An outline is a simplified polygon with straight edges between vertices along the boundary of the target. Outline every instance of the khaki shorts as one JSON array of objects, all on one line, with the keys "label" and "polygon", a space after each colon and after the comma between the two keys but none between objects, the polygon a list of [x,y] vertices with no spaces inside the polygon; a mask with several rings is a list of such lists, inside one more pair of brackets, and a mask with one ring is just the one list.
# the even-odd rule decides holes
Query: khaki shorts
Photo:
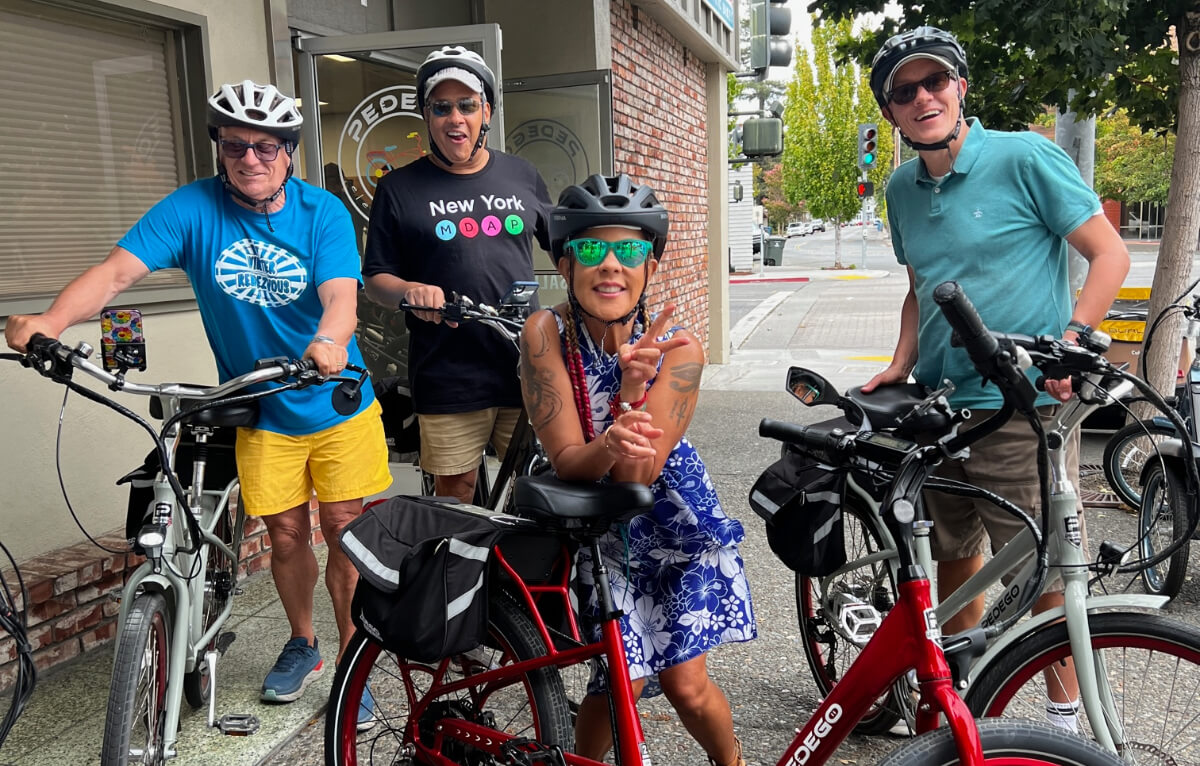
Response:
[{"label": "khaki shorts", "polygon": [[385,490],[391,483],[386,442],[382,426],[380,405],[374,401],[365,411],[342,423],[311,435],[293,436],[257,429],[238,428],[236,451],[242,504],[250,516],[264,516],[279,513],[309,501],[314,491],[321,502],[338,502],[360,498]]},{"label": "khaki shorts", "polygon": [[[966,461],[945,461],[937,470],[935,475],[972,484],[1000,495],[1036,518],[1040,513],[1041,502],[1037,468],[1037,439],[1025,418],[1017,413],[1000,429],[970,447],[970,458]],[[990,546],[993,553],[1025,527],[1020,520],[985,500],[966,498],[927,490],[924,495],[928,516],[934,523],[930,539],[933,558],[938,561],[951,561],[984,554]],[[1077,489],[1079,482],[1079,433],[1077,428],[1068,439],[1067,465],[1068,476]],[[1043,423],[1049,424],[1058,408],[1051,405],[1038,408]],[[968,427],[985,421],[995,411],[974,411]],[[1082,501],[1077,499],[1076,506],[1086,549]]]},{"label": "khaki shorts", "polygon": [[418,414],[420,429],[420,467],[430,474],[441,476],[465,474],[477,468],[489,441],[499,456],[503,456],[506,452],[514,430],[522,412],[521,408],[503,408],[496,407],[472,412],[447,414]]}]

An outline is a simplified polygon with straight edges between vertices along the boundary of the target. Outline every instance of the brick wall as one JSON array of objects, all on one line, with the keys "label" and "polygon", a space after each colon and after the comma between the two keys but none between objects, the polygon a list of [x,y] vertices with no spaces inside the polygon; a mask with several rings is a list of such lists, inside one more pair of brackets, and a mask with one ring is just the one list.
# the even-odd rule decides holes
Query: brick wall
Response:
[{"label": "brick wall", "polygon": [[648,304],[653,311],[668,302],[675,302],[678,322],[693,331],[706,349],[708,342],[708,268],[707,197],[708,189],[706,119],[705,64],[687,51],[685,46],[645,13],[636,13],[628,0],[614,0],[611,5],[615,169],[651,186],[670,213],[670,237],[662,261],[648,293]]},{"label": "brick wall", "polygon": [[[136,555],[108,553],[89,543],[79,544],[51,552],[19,564],[30,604],[27,614],[28,638],[34,650],[34,660],[39,672],[68,661],[85,652],[112,641],[116,636],[120,591],[127,577],[143,560]],[[262,521],[247,518],[241,554],[243,576],[268,569],[270,565],[270,542]],[[9,690],[16,678],[16,647],[13,639],[6,636],[0,639],[0,689]],[[121,531],[96,538],[109,550],[123,550],[128,546]],[[2,575],[18,601],[18,611],[23,605],[17,592],[19,587],[12,570],[5,570]],[[315,507],[312,518],[314,544],[324,543]]]}]

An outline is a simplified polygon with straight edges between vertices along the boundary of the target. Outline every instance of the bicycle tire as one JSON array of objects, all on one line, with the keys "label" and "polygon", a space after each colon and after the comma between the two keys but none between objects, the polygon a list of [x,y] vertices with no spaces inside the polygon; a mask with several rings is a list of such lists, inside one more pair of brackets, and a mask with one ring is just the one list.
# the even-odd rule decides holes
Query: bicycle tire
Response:
[{"label": "bicycle tire", "polygon": [[[360,631],[356,631],[338,667],[330,694],[325,731],[325,763],[329,766],[355,766],[360,763],[385,764],[418,762],[417,741],[427,747],[433,740],[436,721],[448,717],[463,717],[478,720],[495,719],[490,725],[516,736],[531,737],[543,743],[573,750],[574,736],[568,705],[561,680],[555,668],[543,668],[526,674],[523,681],[500,686],[474,687],[451,696],[437,695],[437,667],[408,661],[387,652]],[[455,657],[453,679],[479,672],[487,667],[544,656],[547,650],[530,618],[513,599],[502,593],[495,593],[489,603],[489,642],[470,653]],[[369,682],[375,705],[373,724],[369,731],[358,730],[358,713],[364,685]],[[469,747],[452,741],[440,751],[455,763],[474,763]],[[420,718],[412,719],[413,702],[427,703]]]},{"label": "bicycle tire", "polygon": [[[1200,632],[1190,626],[1156,614],[1111,612],[1088,615],[1092,649],[1113,692],[1112,707],[1119,712],[1128,745],[1139,763],[1200,763],[1200,736],[1194,732],[1194,723],[1200,716]],[[1062,666],[1071,651],[1064,621],[1043,626],[1015,643],[979,672],[964,698],[973,715],[1045,719],[1046,693],[1043,671]],[[1080,732],[1091,739],[1091,724],[1082,712],[1079,718]]]},{"label": "bicycle tire", "polygon": [[166,598],[159,592],[143,592],[135,596],[119,634],[107,706],[101,760],[102,766],[126,766],[130,764],[161,764],[165,762],[164,744],[165,708],[170,637],[170,622]]},{"label": "bicycle tire", "polygon": [[[201,616],[197,637],[207,631],[212,626],[235,592],[238,578],[238,561],[233,561],[206,545],[202,554],[205,558],[205,575]],[[211,691],[211,681],[204,655],[211,650],[219,650],[221,635],[219,631],[205,647],[198,649],[194,671],[185,673],[183,686],[184,696],[191,706],[198,709],[207,705]],[[213,527],[214,534],[232,549],[239,558],[244,521],[244,516],[238,512],[237,505],[231,502],[227,505]]]},{"label": "bicycle tire", "polygon": [[1149,420],[1144,420],[1128,424],[1114,432],[1104,447],[1102,467],[1110,487],[1124,503],[1133,509],[1139,509],[1141,501],[1141,475],[1147,456],[1154,454],[1153,444],[1176,435],[1174,428]]},{"label": "bicycle tire", "polygon": [[1146,590],[1151,593],[1173,598],[1179,593],[1185,579],[1190,551],[1190,541],[1186,539],[1188,524],[1188,505],[1191,501],[1187,493],[1185,479],[1174,469],[1156,460],[1149,468],[1142,484],[1143,498],[1138,514],[1139,548],[1141,559],[1148,560],[1178,540],[1185,540],[1173,554],[1156,565],[1143,568],[1140,575]]},{"label": "bicycle tire", "polygon": [[[1001,720],[982,720],[976,722],[981,741],[985,766],[1119,766],[1124,761],[1083,738],[1065,735],[1063,731],[1030,721]],[[947,728],[942,728],[915,738],[891,753],[880,762],[878,766],[952,766],[961,762],[956,747],[953,732]]]},{"label": "bicycle tire", "polygon": [[[827,696],[849,667],[862,651],[840,628],[839,614],[846,603],[858,603],[870,606],[882,618],[895,604],[897,591],[887,562],[874,562],[849,571],[822,578],[813,578],[797,573],[795,580],[798,622],[806,659],[821,696]],[[882,549],[882,539],[877,526],[882,523],[874,513],[863,507],[854,495],[846,495],[843,509],[848,563]],[[904,716],[893,690],[879,700],[854,728],[858,733],[875,734],[887,731]],[[828,594],[821,604],[821,592]]]}]

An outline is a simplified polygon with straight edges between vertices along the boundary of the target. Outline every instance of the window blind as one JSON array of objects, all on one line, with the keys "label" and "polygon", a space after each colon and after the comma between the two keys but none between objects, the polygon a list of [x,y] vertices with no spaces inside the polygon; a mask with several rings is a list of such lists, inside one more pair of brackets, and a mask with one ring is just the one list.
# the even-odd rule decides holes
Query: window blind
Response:
[{"label": "window blind", "polygon": [[[0,0],[0,123],[0,300],[54,295],[75,276],[105,258],[120,237],[149,208],[180,185],[179,132],[167,64],[168,31],[146,25],[97,17],[17,0]],[[151,274],[138,286],[159,287],[187,285],[186,278],[177,269]]]}]

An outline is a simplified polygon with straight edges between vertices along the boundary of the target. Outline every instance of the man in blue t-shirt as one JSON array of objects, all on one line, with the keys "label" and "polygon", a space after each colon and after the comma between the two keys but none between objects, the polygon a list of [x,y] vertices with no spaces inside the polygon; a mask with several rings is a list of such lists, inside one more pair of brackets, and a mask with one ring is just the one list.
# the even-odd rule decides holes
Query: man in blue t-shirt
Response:
[{"label": "man in blue t-shirt", "polygon": [[[387,174],[378,185],[371,210],[363,271],[369,298],[392,309],[402,303],[440,308],[453,291],[482,304],[497,305],[515,281],[533,281],[533,242],[548,250],[548,190],[535,168],[524,159],[485,147],[495,96],[495,77],[479,55],[460,46],[449,46],[432,52],[417,71],[417,102],[428,125],[433,153]],[[410,387],[420,427],[420,465],[435,477],[435,492],[471,503],[476,483],[476,469],[489,442],[503,457],[522,411],[515,345],[482,323],[446,324],[435,311],[408,314]]]},{"label": "man in blue t-shirt", "polygon": [[[360,266],[348,211],[329,193],[291,177],[302,118],[294,100],[271,86],[246,81],[222,86],[208,101],[208,127],[219,150],[219,175],[180,188],[146,212],[103,261],[72,281],[43,315],[10,317],[5,330],[8,345],[21,351],[35,332],[51,337],[97,314],[110,300],[154,270],[175,267],[187,272],[222,381],[252,370],[256,360],[279,356],[311,358],[323,376],[339,374],[348,363],[364,365],[354,337]],[[313,628],[313,593],[320,571],[311,546],[310,499],[316,491],[322,534],[330,547],[326,575],[340,637],[339,657],[353,632],[349,608],[358,574],[338,544],[340,529],[362,511],[362,497],[384,490],[391,482],[379,409],[370,386],[363,386],[359,408],[346,416],[333,410],[329,387],[313,386],[262,398],[256,427],[239,429],[236,449],[242,506],[249,515],[261,517],[270,536],[272,573],[291,627],[291,637],[263,684],[262,699],[274,702],[293,702],[324,669]]]},{"label": "man in blue t-shirt", "polygon": [[[965,53],[953,35],[932,27],[923,27],[889,38],[873,60],[870,84],[884,116],[920,155],[895,170],[885,191],[896,259],[907,267],[910,288],[902,307],[900,334],[891,364],[863,387],[864,392],[885,384],[905,382],[911,373],[918,382],[935,388],[948,378],[956,387],[950,403],[975,411],[974,425],[1002,406],[1002,396],[994,385],[983,386],[964,349],[950,347],[951,329],[932,300],[933,289],[946,279],[958,281],[990,329],[1034,335],[1049,334],[1069,340],[1103,320],[1127,273],[1130,257],[1118,234],[1102,215],[1099,201],[1063,151],[1037,134],[992,131],[962,114],[968,74]],[[932,520],[931,548],[938,565],[938,591],[943,599],[981,568],[987,544],[997,550],[1021,529],[1022,524],[992,504],[927,492],[925,505]],[[973,445],[967,462],[946,461],[937,473],[992,490],[1028,510],[1040,506],[1036,438],[1028,422],[1020,416]],[[1077,727],[1078,693],[1065,678],[1051,686],[1050,721],[1069,729]],[[1069,292],[1067,242],[1088,261],[1088,275],[1075,302]],[[1048,381],[1039,401],[1044,419],[1052,418],[1058,402],[1071,397],[1070,381]],[[942,627],[947,634],[980,624],[985,604],[980,596]],[[1068,449],[1069,479],[1078,484],[1078,433]],[[1040,612],[1062,603],[1062,592],[1047,592],[1034,608]]]}]

